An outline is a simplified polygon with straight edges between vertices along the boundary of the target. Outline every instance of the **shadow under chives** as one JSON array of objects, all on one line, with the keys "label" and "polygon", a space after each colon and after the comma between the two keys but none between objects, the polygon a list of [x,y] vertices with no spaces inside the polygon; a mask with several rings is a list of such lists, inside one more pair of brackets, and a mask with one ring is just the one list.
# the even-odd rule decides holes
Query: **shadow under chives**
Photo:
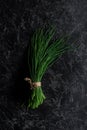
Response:
[{"label": "shadow under chives", "polygon": [[21,105],[24,104],[26,106],[27,106],[29,97],[30,97],[31,94],[30,85],[23,79],[27,76],[29,76],[28,66],[27,59],[27,52],[26,54],[27,50],[26,50],[20,63],[20,67],[16,76],[15,82],[13,86],[10,91],[13,102]]}]

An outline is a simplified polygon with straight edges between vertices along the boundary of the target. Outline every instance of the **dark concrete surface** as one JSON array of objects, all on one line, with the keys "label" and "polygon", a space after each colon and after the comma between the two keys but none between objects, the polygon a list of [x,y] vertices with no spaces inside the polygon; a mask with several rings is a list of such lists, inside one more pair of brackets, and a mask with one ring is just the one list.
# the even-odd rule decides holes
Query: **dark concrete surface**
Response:
[{"label": "dark concrete surface", "polygon": [[[0,130],[87,130],[87,0],[0,0]],[[25,106],[20,106],[20,104],[28,98],[29,92],[29,88],[25,83],[23,79],[28,74],[27,61],[27,47],[30,41],[33,32],[39,27],[47,26],[52,25],[56,25],[56,33],[55,38],[63,34],[70,34],[72,38],[70,42],[77,40],[76,44],[80,46],[73,52],[68,52],[64,55],[50,68],[48,70],[44,76],[42,83],[43,83],[43,90],[47,98],[43,104],[39,108],[35,110],[27,110]]]}]

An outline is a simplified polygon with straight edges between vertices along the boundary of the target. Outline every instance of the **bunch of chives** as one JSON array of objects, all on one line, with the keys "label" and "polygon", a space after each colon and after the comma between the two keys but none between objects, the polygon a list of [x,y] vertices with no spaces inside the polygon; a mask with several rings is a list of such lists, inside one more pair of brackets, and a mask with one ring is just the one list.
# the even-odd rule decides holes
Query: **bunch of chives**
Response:
[{"label": "bunch of chives", "polygon": [[53,28],[51,28],[46,31],[43,29],[38,29],[33,35],[32,40],[31,38],[31,43],[29,44],[28,55],[28,60],[29,72],[30,76],[29,78],[25,78],[25,80],[29,82],[32,90],[31,97],[29,98],[28,107],[34,109],[38,107],[39,105],[43,103],[43,102],[46,98],[42,90],[42,86],[41,83],[43,76],[48,68],[63,54],[71,47],[66,43],[66,39],[65,37],[58,39],[54,41],[52,41],[53,35],[54,37],[55,29]]}]

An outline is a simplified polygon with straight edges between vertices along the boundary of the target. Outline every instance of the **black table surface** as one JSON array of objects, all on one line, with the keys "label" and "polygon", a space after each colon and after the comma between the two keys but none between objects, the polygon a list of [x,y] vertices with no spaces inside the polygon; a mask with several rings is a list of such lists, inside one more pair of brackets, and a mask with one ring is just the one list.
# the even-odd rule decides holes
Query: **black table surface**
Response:
[{"label": "black table surface", "polygon": [[[87,0],[0,0],[0,130],[87,130]],[[74,48],[74,52],[68,52],[61,57],[53,66],[48,69],[44,76],[42,80],[44,94],[46,95],[46,99],[42,105],[38,108],[34,110],[27,109],[25,105],[21,105],[23,101],[27,101],[29,93],[29,89],[28,85],[24,81],[24,77],[28,76],[27,55],[27,49],[32,35],[35,30],[40,27],[48,27],[51,25],[56,25],[56,32],[54,37],[57,38],[63,35],[70,35],[70,43]],[[78,47],[74,46],[78,45]]]}]

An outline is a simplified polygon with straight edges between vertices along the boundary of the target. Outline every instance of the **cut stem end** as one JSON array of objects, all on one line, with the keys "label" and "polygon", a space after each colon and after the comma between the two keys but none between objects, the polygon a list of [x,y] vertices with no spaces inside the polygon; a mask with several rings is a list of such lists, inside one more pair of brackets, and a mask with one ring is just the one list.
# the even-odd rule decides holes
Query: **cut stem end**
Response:
[{"label": "cut stem end", "polygon": [[38,108],[39,104],[40,106],[46,98],[42,90],[41,86],[38,87],[33,89],[31,95],[30,99],[29,100],[28,106],[26,107],[31,108],[33,109]]}]

